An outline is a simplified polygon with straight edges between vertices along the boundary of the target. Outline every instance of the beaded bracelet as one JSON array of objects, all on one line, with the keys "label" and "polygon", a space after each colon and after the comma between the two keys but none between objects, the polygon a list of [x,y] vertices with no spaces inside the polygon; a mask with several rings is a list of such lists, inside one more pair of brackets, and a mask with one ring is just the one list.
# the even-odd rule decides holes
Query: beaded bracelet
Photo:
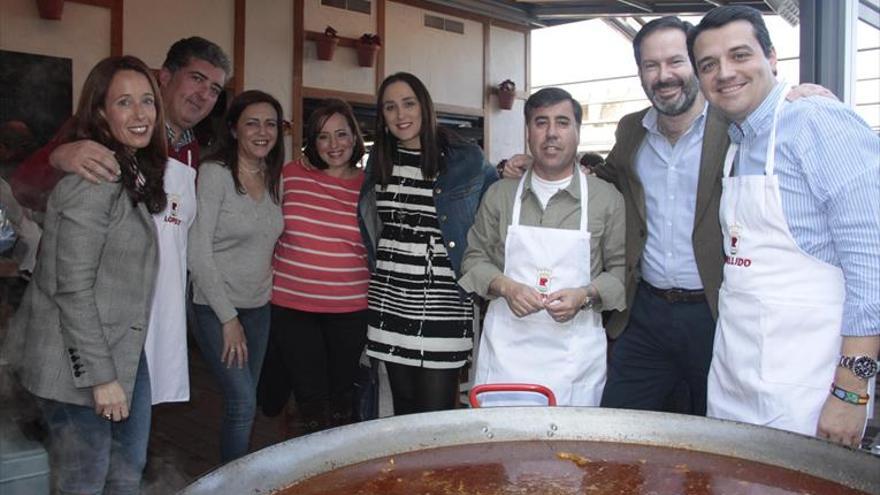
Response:
[{"label": "beaded bracelet", "polygon": [[862,395],[855,392],[848,391],[837,386],[836,384],[832,383],[830,393],[835,397],[850,404],[859,405],[864,405],[868,403],[870,397],[868,394]]}]

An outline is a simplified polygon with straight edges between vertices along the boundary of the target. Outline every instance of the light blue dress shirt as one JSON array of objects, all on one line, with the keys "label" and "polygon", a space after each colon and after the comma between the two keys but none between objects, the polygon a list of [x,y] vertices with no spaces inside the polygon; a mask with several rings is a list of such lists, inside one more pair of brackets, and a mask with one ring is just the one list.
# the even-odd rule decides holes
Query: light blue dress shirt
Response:
[{"label": "light blue dress shirt", "polygon": [[[778,178],[783,211],[791,233],[799,248],[815,258],[842,268],[846,285],[846,294],[841,334],[845,336],[866,336],[880,334],[880,140],[860,117],[839,101],[822,97],[810,97],[783,104],[777,126],[775,169]],[[728,131],[731,141],[741,144],[735,159],[734,174],[751,175],[763,174],[774,107],[788,86],[781,83],[776,85],[762,103],[741,125],[731,124]]]},{"label": "light blue dress shirt", "polygon": [[705,125],[707,105],[703,111],[674,145],[658,130],[658,113],[655,108],[650,108],[641,121],[647,133],[636,155],[636,172],[644,188],[647,231],[646,245],[641,258],[641,277],[649,284],[662,289],[677,288],[696,290],[703,288],[694,254],[692,240],[701,157],[702,141]]}]

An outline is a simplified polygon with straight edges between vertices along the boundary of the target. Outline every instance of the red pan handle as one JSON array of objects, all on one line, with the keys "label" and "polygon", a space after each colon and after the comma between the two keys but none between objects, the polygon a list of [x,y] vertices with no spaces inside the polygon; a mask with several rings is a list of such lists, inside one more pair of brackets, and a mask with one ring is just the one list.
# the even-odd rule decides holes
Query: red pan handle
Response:
[{"label": "red pan handle", "polygon": [[472,408],[480,408],[480,403],[477,399],[478,395],[485,392],[534,392],[544,395],[548,401],[548,406],[556,406],[557,404],[554,393],[549,388],[542,385],[521,383],[493,383],[473,386],[469,394],[469,400]]}]

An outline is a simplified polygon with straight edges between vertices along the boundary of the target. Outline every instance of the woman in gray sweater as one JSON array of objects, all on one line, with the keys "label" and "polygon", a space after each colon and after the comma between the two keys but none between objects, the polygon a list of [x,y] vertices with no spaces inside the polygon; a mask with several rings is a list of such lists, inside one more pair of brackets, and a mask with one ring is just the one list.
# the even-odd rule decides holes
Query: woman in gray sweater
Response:
[{"label": "woman in gray sweater", "polygon": [[283,141],[279,133],[283,109],[275,98],[261,91],[246,91],[233,100],[228,111],[219,149],[201,165],[197,184],[198,214],[189,235],[188,262],[193,281],[194,307],[198,325],[194,333],[204,357],[218,381],[223,394],[224,410],[221,432],[221,460],[225,463],[246,454],[256,408],[256,389],[269,334],[270,314],[269,303],[272,286],[272,255],[276,241],[284,228],[278,193],[284,154]]}]

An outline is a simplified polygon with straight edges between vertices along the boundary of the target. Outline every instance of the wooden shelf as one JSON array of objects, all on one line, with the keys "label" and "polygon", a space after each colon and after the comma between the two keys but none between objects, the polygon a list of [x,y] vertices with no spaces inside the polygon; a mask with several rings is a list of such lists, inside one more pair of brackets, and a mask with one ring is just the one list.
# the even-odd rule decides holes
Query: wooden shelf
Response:
[{"label": "wooden shelf", "polygon": [[[337,36],[338,43],[337,44],[338,47],[344,47],[355,48],[356,39],[342,36]],[[311,41],[317,41],[322,38],[323,38],[324,34],[323,32],[309,31],[305,31],[306,40]]]}]

